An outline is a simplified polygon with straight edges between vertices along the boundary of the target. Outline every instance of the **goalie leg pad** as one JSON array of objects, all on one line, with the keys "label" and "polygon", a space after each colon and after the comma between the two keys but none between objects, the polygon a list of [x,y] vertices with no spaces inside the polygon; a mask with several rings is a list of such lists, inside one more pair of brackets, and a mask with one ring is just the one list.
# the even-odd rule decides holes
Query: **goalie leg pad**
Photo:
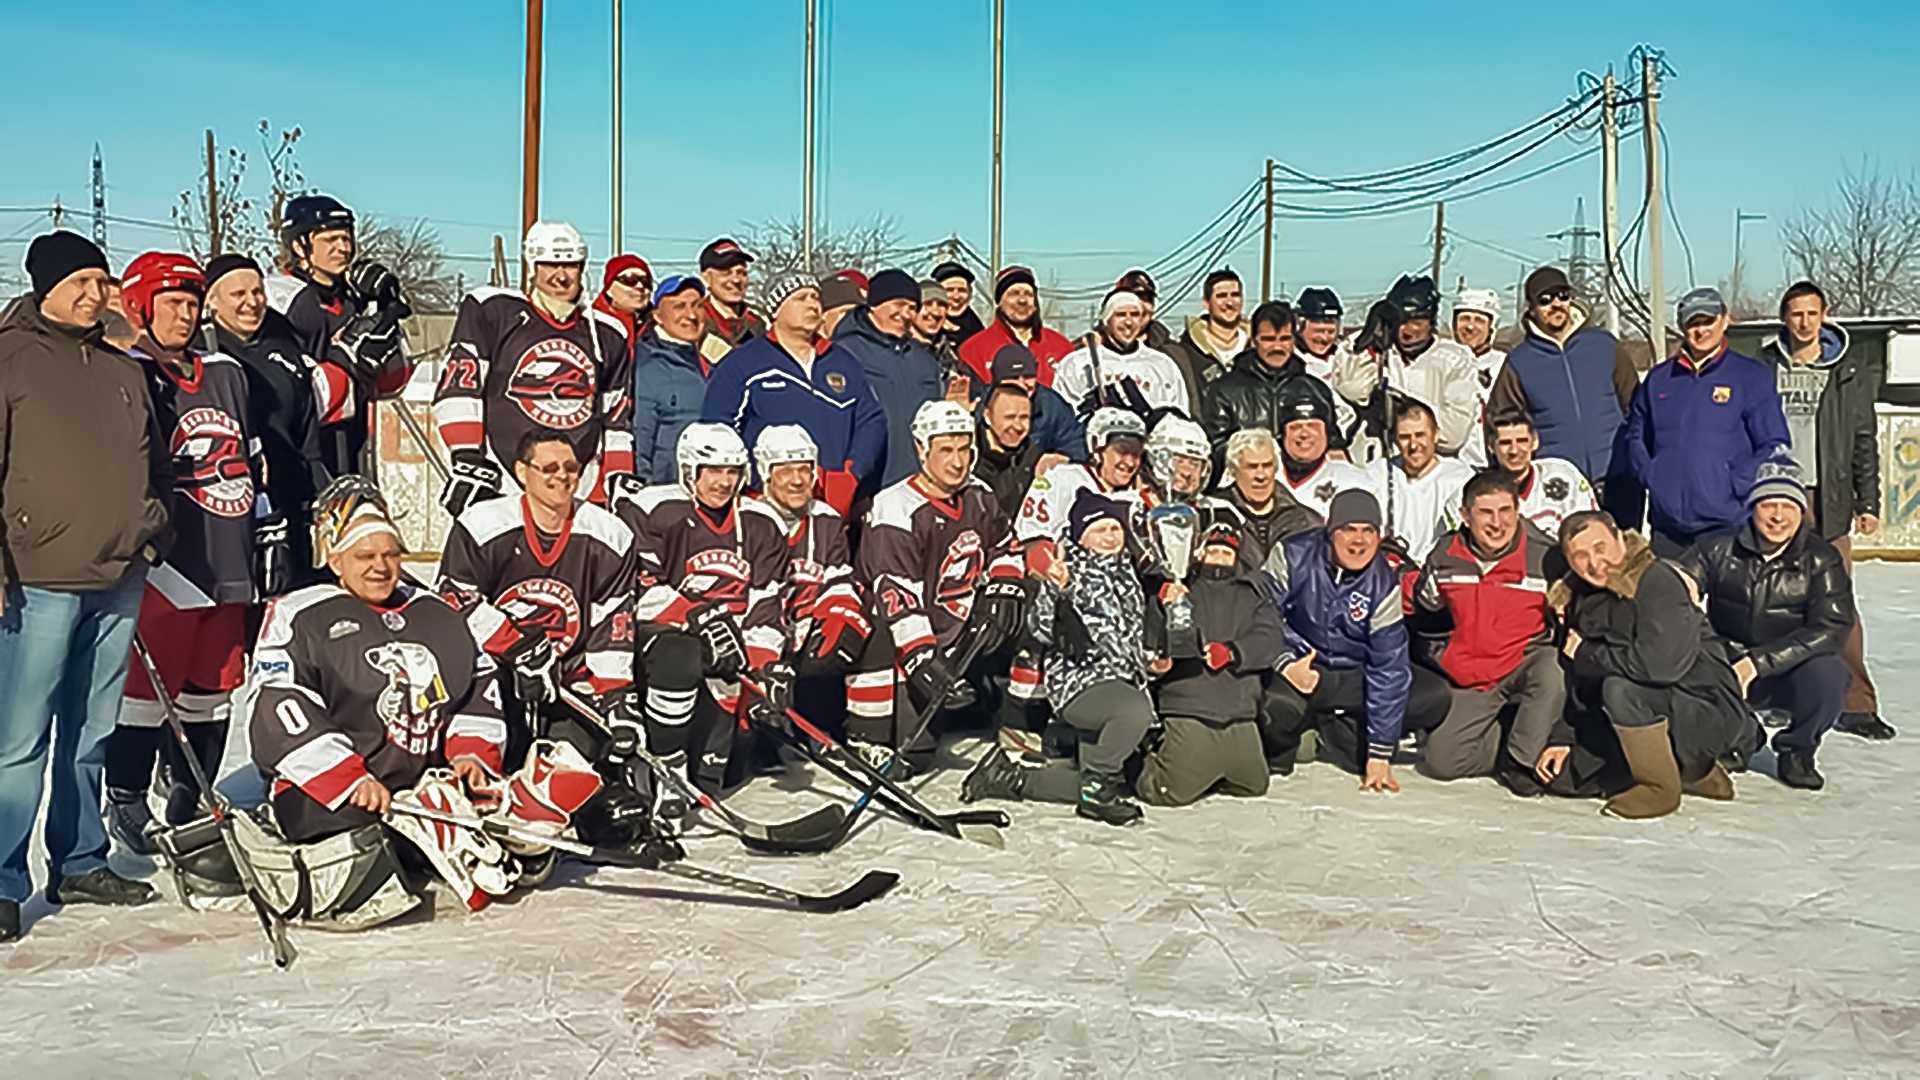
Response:
[{"label": "goalie leg pad", "polygon": [[[514,885],[513,862],[498,842],[478,831],[401,813],[389,816],[390,826],[423,853],[436,872],[472,912],[484,909],[494,896],[507,894]],[[467,817],[478,816],[449,769],[431,769],[414,788],[393,794],[394,801],[444,813]]]},{"label": "goalie leg pad", "polygon": [[[504,782],[502,805],[493,813],[519,829],[559,837],[570,827],[574,814],[601,790],[602,779],[572,744],[551,740],[535,741],[525,764]],[[536,856],[550,850],[549,846],[516,839],[502,841],[504,848],[520,856]]]}]

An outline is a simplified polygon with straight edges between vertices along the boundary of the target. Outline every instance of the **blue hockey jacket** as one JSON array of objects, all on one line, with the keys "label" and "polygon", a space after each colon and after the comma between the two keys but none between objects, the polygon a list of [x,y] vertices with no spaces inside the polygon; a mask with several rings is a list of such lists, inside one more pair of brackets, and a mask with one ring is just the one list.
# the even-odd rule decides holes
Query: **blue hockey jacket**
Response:
[{"label": "blue hockey jacket", "polygon": [[713,371],[708,381],[702,418],[732,425],[751,448],[762,429],[771,424],[797,424],[805,428],[819,450],[819,465],[826,470],[842,470],[850,463],[854,477],[869,485],[876,483],[887,449],[887,418],[857,357],[837,345],[816,356],[808,372],[770,334],[753,338],[727,353]]}]

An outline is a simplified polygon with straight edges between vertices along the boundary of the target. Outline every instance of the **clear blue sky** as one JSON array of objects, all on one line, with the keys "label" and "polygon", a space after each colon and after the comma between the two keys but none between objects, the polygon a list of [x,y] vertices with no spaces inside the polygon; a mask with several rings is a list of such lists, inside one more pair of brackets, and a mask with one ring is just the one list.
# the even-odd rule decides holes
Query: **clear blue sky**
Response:
[{"label": "clear blue sky", "polygon": [[[1486,0],[1479,4],[1077,3],[1008,0],[1005,247],[1063,286],[1091,285],[1165,252],[1213,217],[1275,157],[1321,176],[1395,167],[1474,144],[1544,112],[1575,91],[1575,73],[1620,64],[1636,42],[1658,45],[1676,70],[1661,107],[1673,151],[1674,198],[1704,284],[1727,276],[1736,207],[1772,216],[1746,230],[1750,279],[1772,286],[1783,276],[1776,229],[1798,206],[1823,200],[1842,167],[1870,157],[1901,173],[1920,164],[1920,93],[1911,54],[1920,8],[1910,4],[1622,3],[1562,7]],[[428,217],[456,256],[483,256],[492,233],[517,231],[523,7],[518,3],[138,4],[105,0],[80,8],[14,1],[0,18],[14,95],[0,115],[0,206],[86,204],[91,146],[106,151],[110,214],[164,221],[175,193],[197,181],[202,128],[256,152],[256,121],[305,128],[299,152],[310,184],[388,219]],[[797,217],[800,204],[804,0],[674,4],[626,4],[626,234],[660,273],[688,266],[704,240],[771,218]],[[958,232],[987,251],[991,50],[989,1],[826,0],[822,39],[829,65],[823,205],[833,225],[889,215],[912,244]],[[576,221],[604,257],[608,224],[608,3],[549,3],[543,215]],[[1321,281],[1353,295],[1379,291],[1397,272],[1426,264],[1430,209],[1372,222],[1281,222],[1276,275],[1290,290]],[[1599,157],[1515,188],[1448,206],[1448,222],[1469,237],[1544,259],[1566,249],[1544,235],[1567,226],[1579,195],[1598,227]],[[1441,284],[1450,293],[1458,277],[1511,290],[1518,261],[1465,242],[1451,246]],[[16,283],[31,216],[0,214],[0,271]],[[115,226],[115,261],[172,241],[165,231]],[[1624,218],[1639,207],[1641,158],[1636,139],[1622,159]],[[1258,235],[1228,256],[1257,291]],[[1686,262],[1670,228],[1668,287],[1685,287]],[[1580,149],[1561,139],[1534,161]]]}]

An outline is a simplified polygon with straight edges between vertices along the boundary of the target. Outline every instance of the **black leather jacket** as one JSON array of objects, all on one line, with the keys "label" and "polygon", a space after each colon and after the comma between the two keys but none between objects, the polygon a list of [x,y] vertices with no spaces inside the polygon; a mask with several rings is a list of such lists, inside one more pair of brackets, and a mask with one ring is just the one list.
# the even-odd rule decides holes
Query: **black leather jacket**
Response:
[{"label": "black leather jacket", "polygon": [[1678,561],[1700,585],[1714,631],[1732,645],[1735,657],[1751,659],[1759,677],[1780,673],[1818,655],[1841,652],[1857,615],[1849,579],[1840,553],[1806,524],[1777,557],[1765,558],[1751,522],[1702,538]]},{"label": "black leather jacket", "polygon": [[[1225,444],[1234,432],[1244,428],[1266,428],[1279,438],[1284,428],[1281,404],[1288,390],[1299,384],[1323,401],[1327,418],[1337,415],[1332,390],[1325,382],[1307,372],[1299,356],[1292,356],[1277,369],[1262,361],[1251,348],[1235,357],[1231,371],[1208,384],[1203,392],[1200,421],[1207,431],[1214,449],[1216,475],[1224,468]],[[1331,418],[1328,424],[1331,449],[1342,449],[1346,445]]]}]

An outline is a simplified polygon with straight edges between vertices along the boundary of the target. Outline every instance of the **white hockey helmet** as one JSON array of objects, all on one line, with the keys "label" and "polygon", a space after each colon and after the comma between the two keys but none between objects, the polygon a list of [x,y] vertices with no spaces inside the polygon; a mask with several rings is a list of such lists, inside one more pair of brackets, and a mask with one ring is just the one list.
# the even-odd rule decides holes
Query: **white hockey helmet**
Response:
[{"label": "white hockey helmet", "polygon": [[588,247],[581,235],[572,225],[564,222],[537,221],[527,229],[523,242],[523,256],[529,264],[550,263],[585,263],[588,258]]},{"label": "white hockey helmet", "polygon": [[1106,405],[1096,410],[1086,424],[1087,444],[1090,453],[1096,455],[1115,437],[1128,436],[1142,440],[1146,439],[1146,429],[1144,421],[1138,414],[1128,410]]},{"label": "white hockey helmet", "polygon": [[1453,309],[1456,315],[1463,311],[1478,312],[1486,315],[1492,324],[1498,325],[1501,312],[1501,299],[1498,291],[1490,289],[1461,287],[1454,298]]},{"label": "white hockey helmet", "polygon": [[1197,422],[1177,414],[1169,413],[1156,424],[1146,441],[1145,450],[1148,466],[1156,483],[1165,484],[1172,473],[1172,458],[1185,457],[1204,462],[1210,461],[1212,452],[1211,443],[1204,429]]},{"label": "white hockey helmet", "polygon": [[779,424],[764,427],[757,437],[753,449],[754,458],[763,484],[774,466],[800,462],[812,465],[818,464],[818,448],[805,428],[796,424]]},{"label": "white hockey helmet", "polygon": [[738,433],[728,425],[711,422],[696,422],[688,425],[682,432],[676,444],[677,479],[681,489],[691,496],[700,469],[710,467],[736,467],[744,470],[749,460],[748,450]]},{"label": "white hockey helmet", "polygon": [[975,421],[966,409],[954,402],[942,398],[923,403],[915,413],[911,426],[912,437],[921,455],[925,454],[933,438],[948,435],[962,435],[973,437],[975,430]]}]

